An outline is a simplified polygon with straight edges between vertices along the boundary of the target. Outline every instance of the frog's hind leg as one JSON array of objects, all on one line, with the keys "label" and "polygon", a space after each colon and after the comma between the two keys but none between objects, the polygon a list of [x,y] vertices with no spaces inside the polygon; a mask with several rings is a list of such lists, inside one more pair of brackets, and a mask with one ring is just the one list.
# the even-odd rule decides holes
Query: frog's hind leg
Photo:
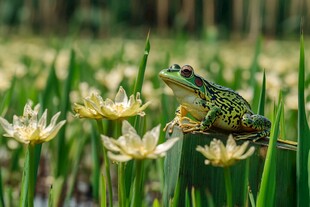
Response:
[{"label": "frog's hind leg", "polygon": [[251,140],[255,142],[256,141],[262,138],[266,137],[270,135],[270,130],[264,130],[262,131],[249,132],[233,133],[233,136],[236,141],[237,140]]},{"label": "frog's hind leg", "polygon": [[266,118],[263,116],[255,114],[249,114],[247,113],[243,115],[241,122],[242,130],[243,128],[244,132],[239,133],[235,135],[236,139],[251,139],[254,141],[255,141],[261,138],[266,137],[270,135],[271,122]]}]

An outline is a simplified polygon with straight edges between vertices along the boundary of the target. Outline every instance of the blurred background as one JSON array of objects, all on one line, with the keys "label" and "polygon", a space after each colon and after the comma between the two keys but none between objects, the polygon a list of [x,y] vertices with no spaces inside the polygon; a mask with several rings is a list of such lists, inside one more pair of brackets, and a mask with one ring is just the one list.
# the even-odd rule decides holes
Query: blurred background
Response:
[{"label": "blurred background", "polygon": [[[72,109],[73,103],[82,103],[84,98],[94,89],[99,89],[103,98],[113,98],[121,84],[130,95],[133,87],[144,51],[145,41],[149,30],[151,50],[149,54],[143,83],[142,98],[153,103],[146,109],[147,129],[151,129],[159,123],[163,126],[175,116],[174,112],[178,104],[170,89],[158,78],[159,71],[174,63],[192,65],[196,72],[211,81],[238,91],[251,105],[254,112],[257,112],[264,70],[266,74],[266,103],[265,116],[271,119],[274,113],[274,106],[281,97],[284,101],[285,116],[281,122],[281,130],[280,137],[295,140],[297,136],[299,48],[300,28],[304,30],[306,62],[305,93],[307,119],[310,120],[310,72],[307,62],[309,55],[310,42],[307,37],[310,33],[310,0],[127,0],[0,0],[0,97],[4,97],[2,101],[9,100],[1,115],[7,117],[11,122],[13,114],[21,114],[25,103],[30,99],[35,103],[44,102],[43,106],[49,110],[49,114],[54,114],[68,105],[67,111],[62,111],[63,119],[67,118],[66,133],[44,145],[39,168],[36,196],[46,202],[52,185],[61,192],[54,198],[61,200],[74,198],[97,203],[98,192],[91,189],[96,189],[96,173],[100,170],[97,158],[93,152],[96,146],[91,141],[96,134],[95,128],[89,120],[80,120],[73,117]],[[0,137],[0,180],[3,184],[3,193],[7,206],[16,206],[20,196],[20,185],[24,160],[25,148],[14,140]],[[148,198],[161,197],[163,176],[160,168],[150,164],[148,179]],[[63,161],[66,165],[60,177],[58,172]],[[60,156],[61,150],[66,152],[63,160],[57,160]],[[106,120],[104,127],[108,128],[109,124]],[[1,182],[0,184],[0,207],[1,205]],[[0,127],[0,134],[4,133]],[[285,203],[277,206],[289,205]]]},{"label": "blurred background", "polygon": [[299,35],[301,19],[303,19],[303,27],[306,34],[310,33],[310,21],[309,17],[310,7],[310,0],[258,0],[254,1],[248,0],[168,0],[132,0],[128,1],[120,0],[47,0],[43,1],[37,0],[0,0],[0,30],[6,34],[18,33],[23,32],[41,34],[50,34],[65,35],[69,34],[90,35],[94,37],[109,37],[117,35],[131,37],[145,37],[145,31],[151,29],[152,33],[164,35],[174,36],[180,32],[200,37],[206,36],[210,38],[218,37],[221,38],[254,38],[261,34],[268,37],[289,38]]}]

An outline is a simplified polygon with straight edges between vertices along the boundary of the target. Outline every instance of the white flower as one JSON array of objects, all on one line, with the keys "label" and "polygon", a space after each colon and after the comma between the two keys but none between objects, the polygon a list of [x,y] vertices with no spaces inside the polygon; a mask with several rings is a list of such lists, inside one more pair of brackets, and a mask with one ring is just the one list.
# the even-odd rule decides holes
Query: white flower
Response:
[{"label": "white flower", "polygon": [[222,167],[226,167],[230,166],[234,164],[239,160],[245,159],[249,157],[254,153],[255,149],[253,146],[248,149],[250,150],[246,151],[249,143],[248,141],[244,142],[241,146],[237,146],[235,141],[232,136],[231,134],[228,138],[227,142],[226,147],[224,145],[221,140],[213,139],[210,144],[210,148],[208,145],[203,146],[205,147],[197,146],[196,150],[202,153],[206,158],[205,163],[206,165],[211,164],[214,166]]},{"label": "white flower", "polygon": [[146,133],[142,139],[137,133],[135,129],[125,120],[122,123],[122,136],[118,138],[118,140],[113,139],[108,137],[104,135],[101,135],[104,145],[109,151],[108,154],[109,158],[115,161],[121,162],[125,162],[132,159],[154,159],[165,156],[167,151],[180,139],[178,138],[172,138],[164,143],[157,145],[159,137],[159,133],[160,127],[159,125]]},{"label": "white flower", "polygon": [[34,110],[31,109],[31,104],[27,103],[24,108],[23,116],[19,117],[15,115],[13,117],[13,123],[11,124],[6,120],[0,116],[0,123],[5,131],[7,133],[4,136],[13,138],[20,142],[27,144],[36,144],[49,141],[55,137],[60,129],[65,123],[67,121],[62,121],[57,124],[55,124],[61,112],[56,113],[52,118],[50,124],[46,127],[47,121],[47,110],[45,110],[41,118],[38,121],[38,115],[40,107],[39,104],[34,107]]},{"label": "white flower", "polygon": [[112,120],[118,120],[137,115],[143,116],[145,115],[144,111],[146,107],[151,103],[147,102],[146,104],[142,105],[142,101],[140,98],[140,93],[137,93],[135,98],[132,94],[129,99],[127,95],[125,90],[121,86],[116,96],[114,102],[110,99],[107,98],[104,102],[102,98],[99,94],[93,93],[91,96],[84,99],[84,106],[77,104],[75,104],[74,110],[80,118],[92,118],[97,119],[104,118]]}]

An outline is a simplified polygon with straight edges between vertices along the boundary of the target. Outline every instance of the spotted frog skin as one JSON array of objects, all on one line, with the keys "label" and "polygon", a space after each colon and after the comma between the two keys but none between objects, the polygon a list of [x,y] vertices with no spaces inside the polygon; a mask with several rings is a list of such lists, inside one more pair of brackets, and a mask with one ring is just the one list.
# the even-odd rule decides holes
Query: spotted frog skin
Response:
[{"label": "spotted frog skin", "polygon": [[[179,65],[175,64],[167,69],[162,70],[159,74],[160,78],[172,89],[180,105],[176,112],[176,116],[174,120],[168,124],[169,126],[177,124],[182,128],[183,132],[203,131],[204,132],[212,127],[234,133],[237,139],[253,139],[254,141],[263,137],[269,136],[270,133],[271,123],[268,119],[263,116],[253,113],[250,106],[246,100],[236,92],[231,89],[210,82],[195,74],[193,69],[190,65],[185,65],[181,68]],[[185,116],[188,113],[197,120],[193,120]]]}]

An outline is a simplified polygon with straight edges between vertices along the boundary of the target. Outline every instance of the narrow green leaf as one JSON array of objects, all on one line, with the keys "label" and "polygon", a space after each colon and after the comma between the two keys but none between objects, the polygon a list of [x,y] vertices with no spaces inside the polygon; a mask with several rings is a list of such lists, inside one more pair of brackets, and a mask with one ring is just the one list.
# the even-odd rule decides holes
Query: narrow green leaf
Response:
[{"label": "narrow green leaf", "polygon": [[53,189],[51,186],[49,193],[48,203],[48,207],[53,207]]},{"label": "narrow green leaf", "polygon": [[262,87],[259,100],[258,108],[257,113],[261,115],[264,115],[265,109],[265,102],[266,86],[266,78],[265,71],[264,69],[263,74]]},{"label": "narrow green leaf", "polygon": [[53,205],[53,207],[61,206],[60,205],[61,200],[60,200],[62,196],[61,195],[64,184],[64,179],[61,175],[60,177],[56,178],[54,181],[52,188],[52,196],[53,194],[52,198],[53,200],[51,201]]},{"label": "narrow green leaf", "polygon": [[3,116],[5,115],[8,108],[11,102],[12,96],[15,86],[16,79],[15,76],[11,82],[11,86],[10,89],[6,92],[2,98],[0,108],[0,115]]},{"label": "narrow green leaf", "polygon": [[[310,174],[310,151],[309,149],[308,158],[308,163],[307,167],[308,173],[308,178]],[[308,179],[308,189],[310,189],[310,179]]]},{"label": "narrow green leaf", "polygon": [[152,207],[160,207],[160,204],[157,198],[155,198],[153,202]]},{"label": "narrow green leaf", "polygon": [[208,207],[215,207],[214,200],[209,190],[206,190],[206,195]]},{"label": "narrow green leaf", "polygon": [[[75,159],[71,161],[73,162],[72,169],[70,176],[67,182],[68,188],[66,196],[65,201],[67,204],[69,202],[72,196],[73,190],[74,192],[74,187],[76,183],[78,172],[80,166],[80,162],[82,158],[85,145],[88,139],[86,136],[82,136],[77,140],[76,141],[76,145],[71,146],[77,149],[74,156]],[[98,184],[99,186],[99,182],[98,180]]]},{"label": "narrow green leaf", "polygon": [[271,130],[271,134],[269,142],[268,149],[264,166],[264,170],[263,171],[260,191],[259,191],[257,200],[257,204],[256,206],[260,207],[273,206],[275,205],[275,201],[276,179],[276,143],[279,132],[279,124],[281,116],[281,108],[283,103],[281,101],[280,104],[277,110],[275,122],[274,123]]},{"label": "narrow green leaf", "polygon": [[178,201],[179,203],[180,189],[181,191],[180,187],[180,183],[181,185],[179,178],[176,186],[175,189],[173,196],[172,205],[172,207],[177,207],[179,206],[178,203],[179,205]]},{"label": "narrow green leaf", "polygon": [[250,163],[250,159],[246,159],[244,172],[245,172],[243,184],[243,206],[247,206],[248,204],[248,197],[249,191],[248,193],[249,183],[249,179]]},{"label": "narrow green leaf", "polygon": [[303,34],[301,34],[300,41],[300,59],[299,64],[298,87],[298,137],[297,160],[297,204],[301,207],[305,206],[309,206],[310,198],[309,200],[308,175],[307,165],[308,163],[308,155],[310,147],[310,133],[306,115],[305,108],[305,64],[304,43]]},{"label": "narrow green leaf", "polygon": [[[61,111],[60,120],[66,120],[67,112],[70,111],[70,92],[72,87],[75,74],[77,70],[75,55],[75,53],[73,49],[71,50],[69,68],[67,78],[65,84],[64,93],[62,97],[61,104]],[[66,125],[64,125],[60,131],[58,137],[57,156],[57,160],[56,177],[66,174],[68,157],[67,156],[67,146],[65,141],[65,137]]]},{"label": "narrow green leaf", "polygon": [[1,168],[0,169],[0,206],[3,207],[5,206],[4,198],[4,194],[2,181],[2,177]]},{"label": "narrow green leaf", "polygon": [[[281,113],[280,128],[280,139],[284,139],[285,141],[286,137],[286,132],[285,121],[284,106],[284,104],[281,109]],[[283,103],[283,96],[282,91],[280,91],[279,98],[279,102],[281,102],[282,101]]]},{"label": "narrow green leaf", "polygon": [[131,207],[141,206],[142,204],[143,192],[144,186],[142,182],[143,182],[143,160],[134,160],[135,162],[135,177],[133,189],[133,197],[131,201]]},{"label": "narrow green leaf", "polygon": [[248,185],[248,191],[250,203],[251,205],[249,206],[253,207],[257,206],[255,205],[255,201],[252,191]]},{"label": "narrow green leaf", "polygon": [[149,39],[150,31],[147,36],[145,47],[144,54],[142,59],[140,63],[139,70],[137,78],[135,82],[134,89],[134,94],[138,93],[136,92],[141,92],[144,78],[145,71],[147,63],[148,56],[150,51],[150,44]]},{"label": "narrow green leaf", "polygon": [[60,91],[59,82],[56,73],[55,68],[55,64],[57,57],[56,55],[56,57],[52,64],[50,68],[50,70],[45,87],[45,88],[42,94],[42,106],[46,107],[48,103],[53,96],[50,94],[53,94],[53,91],[60,99]]},{"label": "narrow green leaf", "polygon": [[[259,88],[256,79],[256,74],[259,70],[259,65],[258,60],[260,52],[261,52],[262,38],[263,37],[259,36],[256,41],[255,51],[251,66],[250,67],[250,75],[249,84],[254,91],[254,94],[258,94],[259,92],[258,93]],[[258,107],[259,97],[257,96],[253,96],[252,105],[253,109],[257,109]]]},{"label": "narrow green leaf", "polygon": [[190,206],[195,207],[196,207],[196,202],[195,189],[193,186],[191,190],[191,195],[192,205]]},{"label": "narrow green leaf", "polygon": [[185,193],[185,206],[187,207],[191,207],[190,198],[188,190],[188,188],[186,188]]}]

